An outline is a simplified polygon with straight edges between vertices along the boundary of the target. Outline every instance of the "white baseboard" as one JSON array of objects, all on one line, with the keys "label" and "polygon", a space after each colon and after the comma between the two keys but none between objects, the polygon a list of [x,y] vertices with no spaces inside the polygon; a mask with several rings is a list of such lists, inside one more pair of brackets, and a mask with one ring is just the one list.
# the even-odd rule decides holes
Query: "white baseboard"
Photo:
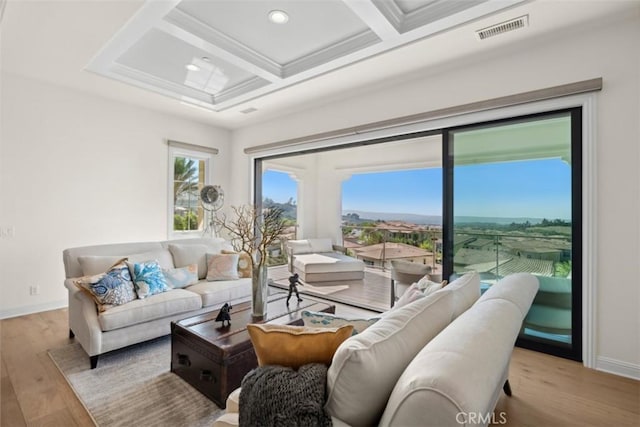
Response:
[{"label": "white baseboard", "polygon": [[55,301],[41,304],[29,305],[11,309],[0,310],[0,319],[5,319],[25,315],[58,309],[67,307],[68,303],[67,298],[63,300]]},{"label": "white baseboard", "polygon": [[614,359],[606,357],[598,356],[596,364],[596,369],[602,371],[630,378],[637,380],[640,380],[640,365],[621,361]]}]

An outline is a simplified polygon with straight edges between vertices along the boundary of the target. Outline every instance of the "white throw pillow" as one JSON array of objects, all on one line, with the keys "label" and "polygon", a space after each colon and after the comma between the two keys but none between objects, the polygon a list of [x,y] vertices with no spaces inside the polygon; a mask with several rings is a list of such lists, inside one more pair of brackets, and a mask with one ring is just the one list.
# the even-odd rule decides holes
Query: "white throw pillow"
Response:
[{"label": "white throw pillow", "polygon": [[359,334],[347,339],[337,350],[327,374],[327,384],[328,396],[325,408],[329,414],[351,425],[377,425],[395,384],[405,368],[418,352],[435,336],[450,323],[453,311],[453,294],[449,292],[437,292],[398,309],[390,311],[377,322]]},{"label": "white throw pillow", "polygon": [[198,278],[203,280],[206,276],[208,267],[207,266],[206,254],[209,249],[205,244],[169,244],[168,246],[173,258],[175,268],[185,267],[191,264],[198,264]]},{"label": "white throw pillow", "polygon": [[317,238],[313,239],[308,239],[309,244],[311,247],[311,252],[318,253],[333,252],[333,247],[331,239],[327,238]]},{"label": "white throw pillow", "polygon": [[291,254],[295,255],[298,254],[303,254],[312,253],[313,251],[311,246],[307,240],[290,240],[287,244],[289,248]]},{"label": "white throw pillow", "polygon": [[417,287],[424,295],[428,295],[442,288],[443,286],[443,282],[435,282],[430,280],[429,275],[425,275],[424,277],[420,279],[417,283]]}]

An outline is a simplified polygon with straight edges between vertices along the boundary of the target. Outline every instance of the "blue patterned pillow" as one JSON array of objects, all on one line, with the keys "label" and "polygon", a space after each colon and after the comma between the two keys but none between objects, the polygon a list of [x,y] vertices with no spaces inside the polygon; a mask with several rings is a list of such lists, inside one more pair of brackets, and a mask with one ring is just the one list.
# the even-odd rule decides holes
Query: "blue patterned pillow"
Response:
[{"label": "blue patterned pillow", "polygon": [[162,269],[162,271],[169,287],[175,289],[182,288],[199,282],[198,273],[198,264],[192,264],[184,267],[169,269]]},{"label": "blue patterned pillow", "polygon": [[353,330],[352,335],[357,335],[379,320],[378,317],[366,319],[351,319],[335,315],[335,314],[320,312],[315,312],[303,310],[301,316],[305,326],[310,327],[337,328],[347,325],[353,325]]},{"label": "blue patterned pillow", "polygon": [[153,260],[140,263],[133,263],[127,262],[127,264],[131,273],[137,295],[141,299],[170,290],[164,275],[159,265],[158,261]]},{"label": "blue patterned pillow", "polygon": [[136,299],[136,294],[134,290],[134,285],[131,279],[129,270],[123,259],[110,268],[106,273],[78,279],[75,284],[81,289],[89,293],[96,303],[101,312],[113,306],[121,305]]}]

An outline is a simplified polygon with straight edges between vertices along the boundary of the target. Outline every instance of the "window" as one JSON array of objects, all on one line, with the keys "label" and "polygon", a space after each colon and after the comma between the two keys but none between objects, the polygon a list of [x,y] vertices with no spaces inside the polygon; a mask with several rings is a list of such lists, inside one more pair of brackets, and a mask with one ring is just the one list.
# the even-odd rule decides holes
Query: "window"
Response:
[{"label": "window", "polygon": [[458,275],[474,269],[479,273],[482,289],[486,290],[506,275],[518,272],[527,272],[536,275],[541,287],[526,317],[518,341],[518,345],[581,361],[581,318],[582,261],[581,237],[582,223],[581,144],[581,109],[559,111],[452,128],[446,132],[447,164],[445,200],[448,210],[444,221],[453,227],[446,227],[445,271]]},{"label": "window", "polygon": [[173,144],[170,140],[169,161],[169,221],[168,228],[170,237],[178,237],[185,234],[202,232],[204,227],[205,213],[200,203],[200,192],[203,187],[212,183],[212,158],[214,153],[205,151],[207,147],[203,147],[203,151],[196,149],[184,149],[185,144]]}]

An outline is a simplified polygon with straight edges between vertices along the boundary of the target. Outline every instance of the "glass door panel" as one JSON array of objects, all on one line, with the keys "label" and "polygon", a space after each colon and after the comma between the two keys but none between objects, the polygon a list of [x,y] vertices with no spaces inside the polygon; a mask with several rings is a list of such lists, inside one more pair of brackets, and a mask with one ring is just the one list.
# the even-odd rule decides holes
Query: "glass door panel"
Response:
[{"label": "glass door panel", "polygon": [[479,272],[483,292],[509,273],[527,272],[539,277],[540,289],[524,322],[518,343],[523,346],[574,359],[581,359],[580,283],[581,157],[580,110],[576,109],[447,130],[445,134],[445,195],[445,231],[448,251],[445,255],[445,274],[453,278],[471,270]]}]

